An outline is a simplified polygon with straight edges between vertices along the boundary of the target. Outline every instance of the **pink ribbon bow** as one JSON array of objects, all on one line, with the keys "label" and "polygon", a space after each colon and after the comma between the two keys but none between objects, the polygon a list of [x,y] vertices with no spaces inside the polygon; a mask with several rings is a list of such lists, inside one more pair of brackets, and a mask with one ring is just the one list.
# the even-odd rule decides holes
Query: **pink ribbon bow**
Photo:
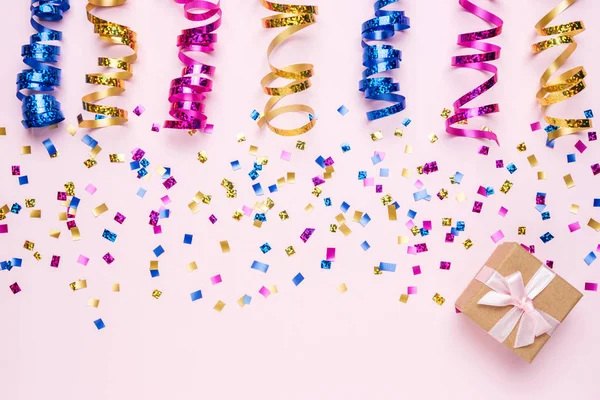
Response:
[{"label": "pink ribbon bow", "polygon": [[542,265],[525,287],[521,272],[516,272],[506,277],[506,278],[488,266],[484,266],[475,278],[492,289],[477,302],[479,304],[497,307],[513,306],[513,308],[502,317],[489,332],[492,336],[500,342],[504,342],[520,321],[514,346],[516,348],[527,346],[533,343],[536,337],[546,333],[550,336],[561,322],[546,313],[536,309],[533,303],[533,299],[546,288],[555,277],[555,273]]}]

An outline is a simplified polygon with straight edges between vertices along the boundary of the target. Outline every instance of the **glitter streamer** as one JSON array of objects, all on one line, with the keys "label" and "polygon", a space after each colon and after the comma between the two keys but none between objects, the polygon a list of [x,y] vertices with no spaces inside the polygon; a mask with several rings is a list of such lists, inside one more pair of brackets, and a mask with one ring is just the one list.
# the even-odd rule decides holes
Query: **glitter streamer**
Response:
[{"label": "glitter streamer", "polygon": [[399,0],[379,0],[374,3],[375,17],[362,24],[363,65],[365,69],[359,82],[359,90],[365,94],[365,98],[372,100],[391,102],[396,104],[384,108],[367,112],[367,117],[369,121],[383,118],[398,113],[405,109],[406,105],[404,96],[394,93],[400,90],[400,83],[395,83],[391,77],[385,77],[371,78],[372,75],[399,68],[402,57],[402,52],[386,44],[369,45],[366,41],[381,41],[393,37],[397,31],[402,31],[410,28],[410,21],[403,11],[384,11],[383,8]]},{"label": "glitter streamer", "polygon": [[97,7],[111,7],[123,5],[127,0],[88,0],[86,11],[88,20],[94,24],[94,31],[103,40],[113,44],[125,45],[133,50],[133,54],[124,57],[114,58],[98,57],[98,66],[110,69],[116,69],[121,71],[111,72],[86,74],[86,83],[96,85],[107,86],[108,88],[97,91],[84,96],[82,100],[84,110],[96,114],[94,120],[84,120],[82,114],[78,116],[79,128],[99,128],[125,124],[128,120],[128,112],[115,106],[106,106],[95,103],[112,96],[117,96],[125,91],[125,81],[133,76],[131,64],[135,62],[137,55],[137,45],[136,34],[128,27],[101,19],[90,13]]},{"label": "glitter streamer", "polygon": [[[55,125],[64,120],[60,105],[55,96],[48,94],[35,92],[52,92],[55,86],[60,86],[61,69],[48,64],[57,62],[60,52],[60,47],[54,45],[44,44],[40,42],[57,41],[62,40],[62,32],[47,28],[37,21],[60,21],[63,17],[63,13],[70,9],[69,0],[31,0],[31,15],[30,24],[38,32],[30,36],[30,44],[22,46],[23,62],[29,67],[18,74],[17,79],[17,89],[16,96],[22,103],[22,123],[25,128],[37,128]],[[26,89],[28,94],[20,92]]]},{"label": "glitter streamer", "polygon": [[496,134],[484,129],[462,129],[451,126],[457,123],[466,123],[468,119],[498,112],[499,108],[498,104],[490,104],[483,106],[471,108],[462,108],[468,103],[475,99],[493,87],[497,81],[497,67],[487,62],[499,59],[501,47],[481,40],[493,38],[501,34],[503,25],[502,19],[466,0],[459,0],[459,4],[468,12],[495,26],[496,27],[487,30],[462,34],[458,36],[457,44],[462,47],[476,49],[483,53],[453,56],[451,65],[461,68],[469,68],[494,74],[487,81],[465,94],[454,102],[454,114],[446,120],[446,133],[456,136],[486,139],[498,142]]},{"label": "glitter streamer", "polygon": [[535,26],[538,36],[554,36],[553,38],[547,39],[532,45],[532,52],[536,54],[560,45],[568,45],[565,49],[544,72],[540,79],[541,87],[536,95],[537,101],[542,107],[542,112],[547,123],[559,128],[548,133],[548,140],[551,141],[559,137],[579,132],[592,127],[591,119],[565,119],[546,116],[546,110],[549,106],[573,97],[586,88],[585,82],[586,72],[583,66],[578,66],[563,73],[551,80],[552,77],[575,51],[577,47],[574,37],[584,31],[585,27],[582,21],[576,21],[554,26],[546,26],[577,0],[564,0],[542,18]]},{"label": "glitter streamer", "polygon": [[204,113],[205,107],[204,101],[207,93],[212,91],[213,82],[211,78],[214,74],[216,67],[199,62],[189,54],[193,52],[209,53],[214,51],[214,44],[217,40],[217,34],[212,32],[218,29],[221,24],[222,11],[220,7],[220,0],[215,2],[199,0],[173,0],[177,3],[183,4],[186,18],[192,21],[200,21],[204,23],[199,27],[183,30],[177,41],[179,49],[179,58],[185,65],[182,71],[181,77],[171,81],[169,100],[171,104],[170,115],[175,119],[166,121],[163,128],[174,129],[181,129],[200,130],[206,132],[212,132],[213,125],[207,123],[207,117]]},{"label": "glitter streamer", "polygon": [[[275,67],[270,61],[270,56],[275,49],[294,34],[315,23],[318,10],[317,6],[287,5],[261,0],[262,5],[268,10],[280,13],[273,16],[262,18],[264,28],[272,28],[287,27],[284,31],[278,34],[271,42],[267,51],[267,57],[271,71],[260,81],[265,93],[271,96],[264,108],[264,115],[258,117],[257,122],[260,128],[266,124],[270,130],[279,135],[286,136],[295,136],[303,134],[313,128],[316,123],[315,112],[311,107],[301,104],[286,105],[275,109],[276,104],[286,96],[304,91],[311,87],[310,79],[313,75],[313,65],[304,63],[288,65],[281,68]],[[308,114],[309,122],[296,129],[282,129],[274,126],[270,122],[279,115],[295,112]],[[279,78],[293,81],[285,86],[279,87],[269,86]]]}]

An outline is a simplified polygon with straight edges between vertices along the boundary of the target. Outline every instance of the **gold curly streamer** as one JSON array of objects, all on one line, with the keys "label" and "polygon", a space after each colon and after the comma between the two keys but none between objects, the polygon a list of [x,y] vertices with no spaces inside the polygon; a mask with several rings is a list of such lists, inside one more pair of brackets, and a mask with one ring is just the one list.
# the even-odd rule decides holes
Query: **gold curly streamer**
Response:
[{"label": "gold curly streamer", "polygon": [[[265,93],[271,96],[264,108],[264,114],[257,120],[259,127],[268,126],[270,130],[279,135],[286,136],[295,136],[303,134],[313,128],[316,123],[316,118],[312,118],[308,123],[299,128],[293,129],[282,129],[274,126],[270,123],[275,117],[287,113],[298,112],[315,115],[314,111],[311,107],[301,104],[287,105],[276,109],[274,108],[281,99],[288,95],[301,92],[311,87],[310,79],[313,75],[313,65],[304,63],[288,65],[282,68],[275,67],[270,61],[270,57],[274,49],[294,34],[316,22],[315,16],[318,12],[318,8],[314,6],[291,5],[275,3],[264,0],[260,1],[266,9],[280,13],[270,17],[262,18],[264,28],[287,27],[284,31],[277,35],[270,44],[267,51],[267,57],[271,71],[260,81]],[[269,85],[280,78],[294,81],[283,87],[274,87]]]},{"label": "gold curly streamer", "polygon": [[123,5],[127,0],[88,0],[86,11],[88,20],[94,24],[94,33],[98,34],[101,39],[110,43],[125,45],[133,50],[133,54],[120,58],[98,57],[98,66],[122,70],[116,72],[96,73],[86,74],[86,83],[95,85],[108,86],[108,88],[85,95],[82,100],[84,110],[105,117],[100,119],[84,120],[82,115],[78,115],[79,128],[98,128],[124,124],[129,120],[127,111],[114,106],[107,106],[94,103],[106,98],[119,95],[125,91],[125,81],[133,76],[131,64],[135,62],[137,57],[137,46],[136,33],[128,27],[107,21],[97,17],[91,13],[96,7],[110,7]]},{"label": "gold curly streamer", "polygon": [[586,118],[582,119],[565,119],[546,116],[546,110],[549,106],[573,97],[586,88],[585,81],[586,72],[583,66],[574,67],[551,80],[551,78],[575,51],[577,47],[574,37],[585,30],[584,22],[578,21],[554,26],[546,27],[550,22],[577,0],[564,0],[542,18],[535,26],[538,35],[543,36],[559,35],[552,38],[541,41],[532,45],[532,52],[536,54],[557,46],[567,44],[566,48],[546,70],[540,79],[541,87],[536,95],[537,101],[542,106],[545,122],[560,128],[549,133],[548,140],[552,141],[557,138],[582,131],[592,127],[591,120]]}]

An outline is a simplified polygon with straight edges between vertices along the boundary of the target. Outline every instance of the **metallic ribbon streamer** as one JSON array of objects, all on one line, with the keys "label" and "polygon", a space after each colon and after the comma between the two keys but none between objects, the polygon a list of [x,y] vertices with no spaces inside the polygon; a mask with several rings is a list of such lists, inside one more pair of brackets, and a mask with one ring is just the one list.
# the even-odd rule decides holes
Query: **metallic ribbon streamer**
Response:
[{"label": "metallic ribbon streamer", "polygon": [[[22,103],[22,123],[25,128],[36,128],[52,126],[65,120],[60,108],[60,104],[53,95],[38,92],[52,92],[55,86],[60,86],[61,69],[48,64],[57,62],[60,52],[60,47],[54,45],[42,44],[41,42],[62,40],[62,32],[47,28],[37,21],[60,21],[63,17],[63,13],[70,9],[69,0],[31,0],[31,14],[30,24],[38,32],[30,36],[30,44],[22,46],[23,62],[29,67],[18,74],[16,96]],[[27,90],[28,95],[20,91]]]},{"label": "metallic ribbon streamer", "polygon": [[97,7],[110,7],[123,5],[127,0],[88,0],[86,11],[88,20],[94,24],[94,32],[103,40],[113,44],[125,45],[133,50],[133,54],[123,57],[116,58],[98,57],[98,65],[105,68],[121,70],[116,72],[110,72],[86,74],[86,83],[96,85],[107,86],[108,88],[97,91],[84,96],[82,100],[84,110],[96,114],[95,119],[91,120],[84,120],[82,115],[78,115],[79,128],[99,128],[124,124],[129,120],[127,111],[114,106],[107,106],[95,103],[106,98],[119,95],[125,91],[125,81],[133,76],[131,64],[137,59],[137,44],[136,33],[128,27],[101,19],[90,13]]},{"label": "metallic ribbon streamer", "polygon": [[400,91],[400,84],[393,82],[393,78],[387,77],[370,78],[372,75],[399,68],[402,60],[402,52],[386,44],[369,45],[366,41],[381,41],[393,37],[397,31],[402,31],[410,28],[410,21],[403,11],[385,11],[381,9],[399,0],[379,0],[374,3],[375,17],[362,24],[363,66],[366,68],[362,75],[362,79],[359,83],[359,91],[364,92],[366,99],[391,102],[396,104],[384,108],[367,112],[367,119],[371,121],[398,113],[405,109],[406,105],[404,96],[394,93]]},{"label": "metallic ribbon streamer", "polygon": [[576,21],[554,26],[546,26],[577,0],[564,0],[542,18],[535,26],[538,36],[555,36],[532,45],[532,52],[536,54],[557,46],[567,44],[566,48],[545,71],[540,79],[541,87],[536,95],[537,101],[542,107],[545,122],[559,128],[548,133],[548,140],[551,141],[559,137],[579,132],[592,127],[591,119],[567,119],[551,117],[545,114],[548,106],[568,99],[578,94],[586,87],[584,79],[587,74],[583,66],[578,66],[563,73],[551,80],[551,78],[575,51],[577,47],[574,37],[586,30],[582,21]]},{"label": "metallic ribbon streamer", "polygon": [[457,136],[492,140],[499,144],[496,134],[485,129],[462,129],[451,126],[474,117],[495,113],[499,111],[499,104],[489,104],[484,106],[469,108],[462,108],[468,103],[480,96],[493,87],[497,82],[497,67],[487,62],[500,58],[501,47],[481,40],[493,38],[501,34],[503,25],[502,19],[466,0],[459,0],[459,4],[468,12],[495,26],[496,27],[487,30],[462,34],[458,36],[457,44],[462,47],[475,49],[484,53],[456,56],[452,58],[452,66],[473,69],[493,73],[492,77],[485,82],[456,100],[453,105],[455,113],[446,120],[446,130],[449,134]]},{"label": "metallic ribbon streamer", "polygon": [[181,77],[171,81],[169,100],[171,104],[170,115],[175,119],[166,121],[163,128],[176,129],[188,129],[208,132],[212,131],[213,125],[207,123],[207,117],[204,113],[206,94],[212,91],[213,82],[211,78],[214,74],[215,67],[199,62],[188,54],[195,52],[209,53],[214,51],[214,44],[217,40],[217,34],[213,32],[219,28],[221,24],[222,11],[220,7],[220,0],[215,2],[200,0],[173,0],[177,3],[183,4],[186,18],[192,21],[200,21],[204,23],[199,27],[183,30],[177,41],[179,49],[179,58],[185,65],[182,71]]},{"label": "metallic ribbon streamer", "polygon": [[[272,132],[284,136],[295,136],[303,134],[313,128],[316,123],[315,112],[311,107],[301,104],[287,105],[274,109],[278,102],[286,96],[304,91],[311,87],[310,79],[313,75],[313,65],[304,63],[290,65],[280,68],[275,67],[270,61],[270,57],[275,48],[284,42],[294,34],[310,26],[315,23],[318,10],[317,6],[291,5],[275,3],[265,0],[260,1],[266,9],[280,13],[262,19],[264,28],[274,28],[287,27],[284,31],[278,34],[271,42],[267,51],[267,57],[271,71],[260,81],[265,93],[271,96],[264,108],[264,112],[257,122],[260,128],[267,125]],[[271,122],[274,118],[280,115],[294,112],[307,113],[310,121],[297,129],[284,129],[273,126]],[[293,81],[282,87],[270,86],[273,82],[280,78]]]}]

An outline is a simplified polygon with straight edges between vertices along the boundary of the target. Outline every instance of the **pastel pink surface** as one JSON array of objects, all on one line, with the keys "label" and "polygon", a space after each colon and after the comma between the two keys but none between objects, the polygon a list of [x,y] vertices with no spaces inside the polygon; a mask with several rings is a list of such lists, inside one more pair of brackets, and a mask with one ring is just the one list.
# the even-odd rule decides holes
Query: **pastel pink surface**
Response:
[{"label": "pastel pink surface", "polygon": [[[529,46],[535,39],[534,24],[559,1],[476,1],[505,19],[505,31],[495,42],[503,46],[497,86],[481,97],[482,103],[499,102],[501,112],[475,122],[497,131],[503,147],[490,144],[490,158],[478,155],[482,142],[447,137],[440,112],[466,90],[482,83],[482,74],[450,67],[450,57],[458,52],[456,34],[486,27],[452,0],[400,1],[414,27],[391,40],[403,53],[402,67],[395,74],[407,99],[407,110],[398,116],[368,124],[363,113],[372,107],[356,89],[361,72],[360,24],[373,16],[372,2],[319,1],[318,23],[298,34],[272,56],[276,66],[305,61],[316,64],[312,89],[289,100],[312,105],[319,117],[316,128],[299,139],[307,142],[306,151],[294,150],[296,138],[279,137],[266,130],[259,131],[248,115],[268,100],[258,83],[268,71],[266,48],[278,31],[261,28],[260,18],[269,15],[257,1],[224,0],[218,50],[208,57],[217,68],[214,90],[207,102],[207,112],[215,125],[214,134],[189,137],[186,132],[150,131],[151,123],[168,118],[168,83],[181,72],[175,41],[181,29],[193,26],[182,15],[181,6],[170,0],[129,0],[124,6],[98,13],[107,19],[128,25],[139,34],[140,56],[124,95],[103,101],[131,110],[141,102],[147,110],[139,117],[132,115],[128,125],[90,132],[104,149],[93,169],[82,165],[90,149],[65,132],[68,123],[75,124],[83,95],[91,91],[83,76],[98,71],[97,56],[110,54],[85,17],[85,1],[74,1],[61,26],[66,33],[61,48],[62,87],[56,92],[68,120],[56,130],[30,133],[20,127],[20,105],[14,96],[16,74],[23,68],[19,50],[33,31],[29,23],[29,1],[6,2],[1,26],[3,57],[0,69],[0,107],[8,135],[0,138],[0,205],[34,196],[45,212],[40,220],[8,217],[9,233],[0,235],[0,260],[23,257],[24,267],[0,273],[0,343],[5,343],[0,361],[3,399],[22,400],[53,398],[94,400],[120,398],[155,400],[201,397],[208,399],[397,399],[399,395],[417,399],[596,399],[597,391],[598,292],[588,292],[531,366],[527,365],[452,308],[454,301],[496,247],[488,237],[501,228],[507,239],[536,245],[537,258],[554,260],[554,270],[581,290],[586,282],[598,282],[598,271],[585,265],[581,259],[598,245],[598,235],[584,224],[599,213],[590,206],[596,181],[588,167],[597,160],[598,142],[588,143],[584,135],[558,139],[555,150],[545,148],[543,131],[530,132],[529,124],[542,118],[535,98],[540,76],[559,52],[531,56]],[[594,41],[600,36],[599,3],[591,0],[579,0],[557,22],[583,19],[588,30],[577,37],[579,46],[568,66],[585,65],[587,89],[574,98],[552,108],[553,115],[582,116],[585,109],[595,108],[600,86],[600,61]],[[239,223],[231,218],[234,209],[260,201],[249,186],[248,168],[232,173],[232,159],[251,167],[250,144],[270,158],[261,179],[264,189],[287,172],[296,172],[296,184],[285,185],[276,195],[277,208],[260,230],[245,217]],[[154,165],[170,166],[179,183],[169,190],[171,218],[161,221],[162,235],[155,236],[146,216],[167,192],[157,177],[140,182],[126,165],[109,164],[107,153],[126,153],[141,146]],[[74,243],[55,215],[61,211],[55,193],[72,179],[83,198],[76,215],[83,239]],[[376,176],[378,167],[391,168],[386,188],[400,205],[397,222],[391,222],[373,189],[356,180],[358,168]],[[417,165],[436,159],[441,171],[421,178],[431,194],[444,187],[451,192],[446,201],[412,202]],[[373,218],[366,229],[349,221],[351,237],[328,233],[342,200]],[[323,172],[313,161],[319,154],[336,159],[334,177],[322,186],[335,205],[328,209],[311,194],[311,177]],[[497,191],[487,199],[481,214],[470,212],[479,185],[499,187],[506,178],[515,183],[508,196]],[[408,208],[418,211],[416,223],[431,219],[434,227],[429,236],[419,241],[403,225]],[[266,275],[250,273],[248,265],[266,239],[273,248],[267,261],[272,267]],[[453,245],[444,243],[443,216],[466,221],[467,230]],[[279,294],[266,300],[257,295],[248,307],[237,307],[239,296],[276,283]],[[151,280],[146,265],[158,243],[168,251],[161,257],[161,277]],[[543,222],[534,208],[536,191],[547,192],[553,219]],[[197,191],[213,195],[213,202],[193,216],[186,206]],[[396,242],[397,235],[409,235],[411,245],[427,239],[430,251],[413,255]],[[127,223],[120,227],[109,212],[95,219],[89,209],[103,203],[127,216]],[[579,138],[591,147],[567,168],[565,158]],[[327,272],[318,267],[326,247],[338,248],[335,265]],[[219,181],[225,176],[237,185],[238,201],[226,199]],[[382,260],[398,263],[397,272],[375,276],[372,267]],[[24,240],[34,241],[46,257],[40,265],[22,246]],[[9,165],[20,165],[31,184],[20,187],[10,172]],[[570,234],[566,226],[575,219],[568,209],[578,202],[581,231]],[[420,294],[403,305],[397,299],[408,285],[418,285]],[[40,142],[50,136],[61,156],[51,161]],[[510,179],[505,168],[495,169],[496,158],[520,166]],[[101,238],[102,229],[112,227],[119,236],[114,246]],[[89,288],[72,293],[67,283],[86,278]],[[305,245],[297,237],[308,226],[318,228]],[[461,185],[450,185],[448,177],[458,170],[466,175]],[[561,178],[570,172],[578,186],[567,190]],[[373,167],[370,158],[377,151],[386,153],[386,160]],[[207,164],[199,164],[196,153],[204,148],[211,156]],[[60,269],[48,267],[51,254],[62,255]],[[550,230],[556,239],[544,246],[538,237]],[[372,143],[368,133],[381,129],[385,139]],[[102,300],[99,309],[85,306],[90,295]],[[530,169],[525,156],[535,154],[541,166]],[[191,303],[188,294],[201,288],[204,299]],[[439,271],[439,260],[453,261],[451,271]],[[193,246],[181,243],[183,233],[195,234]],[[290,279],[300,271],[306,279],[296,288]],[[430,299],[437,292],[447,299],[441,308]],[[224,283],[212,287],[208,278],[221,273]],[[86,268],[76,262],[80,252],[91,258]],[[274,212],[286,209],[291,219],[280,222]],[[109,249],[116,261],[108,266],[101,258]],[[343,118],[335,111],[343,102],[351,111]],[[98,189],[92,198],[83,189],[91,181]],[[223,254],[218,242],[228,240],[233,251]],[[32,156],[19,155],[21,145],[32,145]],[[184,266],[195,259],[199,270],[189,274]],[[220,314],[212,309],[219,299],[228,304]],[[15,297],[8,286],[16,281],[23,290]],[[98,332],[92,322],[101,317],[107,328]],[[289,162],[278,159],[284,148],[293,154]],[[238,145],[234,135],[244,131],[248,140]],[[339,145],[347,140],[353,149],[343,155]],[[467,251],[460,243],[468,236],[475,244]],[[289,258],[282,249],[293,244],[297,253]],[[350,289],[342,296],[335,290],[343,281]],[[367,239],[373,248],[364,253],[358,244]],[[527,225],[527,237],[517,237],[517,227]],[[49,230],[63,229],[59,240],[49,237]],[[526,141],[528,152],[517,153],[516,144]],[[155,286],[164,293],[158,301],[150,295]],[[412,179],[400,178],[402,167],[412,171]],[[502,205],[511,211],[503,218],[495,213]],[[462,191],[470,198],[460,204],[454,198]],[[144,199],[135,195],[139,186],[149,190]],[[427,133],[435,132],[440,139],[431,145]],[[414,121],[406,129],[400,125],[405,116]],[[112,293],[111,284],[120,282],[122,292]],[[413,276],[412,265],[421,265],[422,274]],[[539,169],[547,173],[546,181],[536,180]],[[308,202],[316,206],[312,214],[303,211]],[[401,139],[392,134],[400,126],[405,133]],[[207,218],[212,213],[220,220],[213,226]],[[403,152],[406,144],[413,145],[412,155]]]}]

